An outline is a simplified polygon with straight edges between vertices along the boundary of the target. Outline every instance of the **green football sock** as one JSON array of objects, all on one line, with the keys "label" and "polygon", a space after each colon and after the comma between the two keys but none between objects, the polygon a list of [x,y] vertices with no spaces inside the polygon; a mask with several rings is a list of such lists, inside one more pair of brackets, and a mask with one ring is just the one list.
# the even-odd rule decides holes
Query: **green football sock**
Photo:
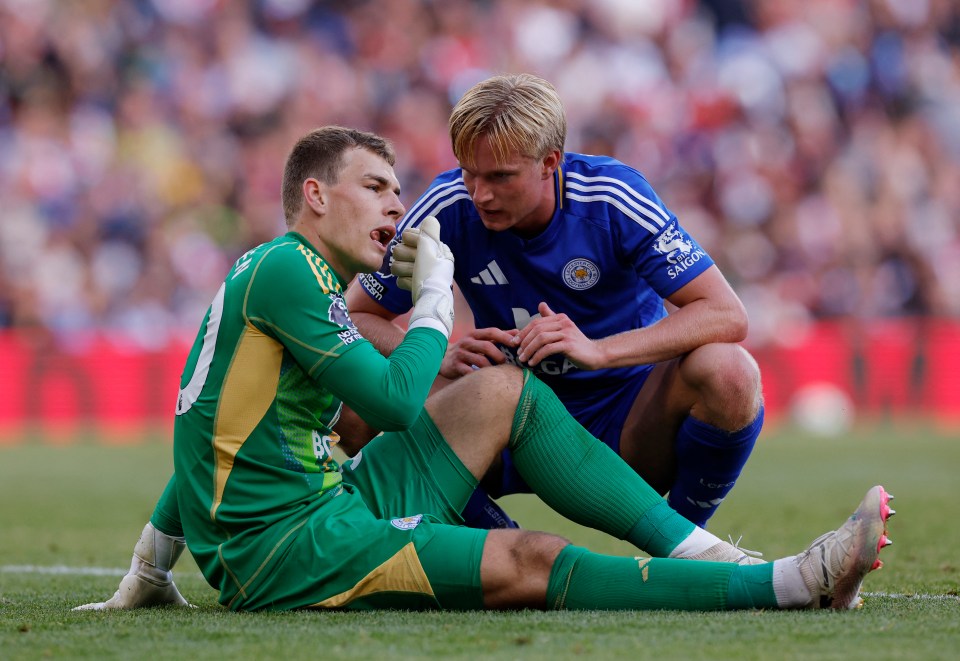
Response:
[{"label": "green football sock", "polygon": [[772,585],[772,565],[740,566],[736,564],[660,558],[629,558],[600,555],[571,545],[562,550],[552,569],[547,590],[547,604],[550,609],[647,610],[659,609],[708,611],[712,610],[777,607]]},{"label": "green football sock", "polygon": [[176,485],[176,474],[172,475],[156,505],[150,521],[157,530],[171,537],[183,537],[183,530],[179,512]]},{"label": "green football sock", "polygon": [[652,610],[657,609],[686,610],[720,610],[726,608],[726,594],[731,572],[735,571],[737,565],[662,558],[630,558],[606,556],[590,552],[582,548],[568,546],[563,549],[552,569],[547,594],[548,609]]},{"label": "green football sock", "polygon": [[738,570],[731,574],[727,597],[727,609],[739,609],[762,608],[777,609],[778,605],[773,585],[774,562],[770,562],[765,564],[740,566]]},{"label": "green football sock", "polygon": [[575,522],[598,529],[630,542],[651,555],[664,558],[694,530],[695,526],[669,508],[665,500],[608,447],[594,437],[571,416],[553,392],[530,373],[525,371],[523,388],[514,418],[509,445],[516,467],[526,482],[543,501],[556,511]]}]

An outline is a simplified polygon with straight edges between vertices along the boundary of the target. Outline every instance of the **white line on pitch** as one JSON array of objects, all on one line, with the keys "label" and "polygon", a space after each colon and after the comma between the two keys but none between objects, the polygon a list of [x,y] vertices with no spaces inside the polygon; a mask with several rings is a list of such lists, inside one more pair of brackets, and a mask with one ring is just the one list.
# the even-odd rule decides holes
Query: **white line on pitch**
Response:
[{"label": "white line on pitch", "polygon": [[[32,565],[0,565],[0,573],[17,574],[71,575],[76,576],[124,576],[128,570],[121,568],[95,567],[75,567],[63,565],[40,566]],[[192,575],[188,572],[177,572],[179,576]],[[202,578],[202,574],[198,572],[192,572],[198,578]]]},{"label": "white line on pitch", "polygon": [[865,597],[873,597],[895,599],[941,600],[954,601],[960,601],[960,595],[950,594],[897,593],[873,592],[862,592],[861,595]]},{"label": "white line on pitch", "polygon": [[117,568],[93,567],[71,567],[63,565],[46,566],[24,565],[5,565],[0,567],[0,572],[4,573],[21,574],[63,574],[78,575],[101,576],[122,576],[127,573],[127,569]]}]

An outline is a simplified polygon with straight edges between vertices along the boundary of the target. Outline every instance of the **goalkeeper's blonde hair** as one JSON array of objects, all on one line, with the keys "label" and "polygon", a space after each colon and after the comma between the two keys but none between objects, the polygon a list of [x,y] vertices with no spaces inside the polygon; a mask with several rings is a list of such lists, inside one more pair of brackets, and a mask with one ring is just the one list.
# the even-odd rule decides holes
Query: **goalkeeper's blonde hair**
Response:
[{"label": "goalkeeper's blonde hair", "polygon": [[515,151],[524,156],[540,159],[553,150],[563,152],[567,127],[563,105],[556,90],[548,81],[531,74],[516,74],[491,77],[475,85],[463,95],[452,111],[449,122],[449,128],[453,151],[460,164],[470,167],[473,163],[476,141],[483,136],[487,136],[498,162],[504,162],[509,154]]}]

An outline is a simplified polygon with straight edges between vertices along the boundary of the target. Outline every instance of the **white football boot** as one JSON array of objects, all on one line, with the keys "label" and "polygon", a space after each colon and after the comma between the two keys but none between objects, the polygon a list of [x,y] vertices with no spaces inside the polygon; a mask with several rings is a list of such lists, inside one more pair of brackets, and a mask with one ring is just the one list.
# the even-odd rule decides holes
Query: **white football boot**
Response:
[{"label": "white football boot", "polygon": [[861,607],[860,587],[867,573],[884,565],[879,558],[880,550],[893,542],[887,537],[886,521],[896,512],[888,504],[894,498],[878,485],[870,489],[856,510],[840,528],[819,537],[803,552],[793,558],[812,598],[806,607],[813,608],[852,609]]}]

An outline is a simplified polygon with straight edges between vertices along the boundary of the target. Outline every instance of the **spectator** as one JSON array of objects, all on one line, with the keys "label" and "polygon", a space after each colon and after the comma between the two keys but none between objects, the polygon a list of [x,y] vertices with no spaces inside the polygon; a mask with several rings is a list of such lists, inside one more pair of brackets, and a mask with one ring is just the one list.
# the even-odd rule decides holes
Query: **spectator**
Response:
[{"label": "spectator", "polygon": [[237,3],[108,0],[77,5],[44,0],[0,0],[0,327],[41,327],[64,339],[99,333],[147,347],[190,335],[232,260],[279,231],[277,165],[293,137],[323,123],[353,124],[389,136],[403,156],[399,177],[411,201],[433,173],[454,166],[444,125],[450,106],[468,86],[495,71],[533,71],[553,81],[569,104],[570,149],[611,154],[641,169],[727,273],[751,313],[751,343],[772,342],[809,320],[839,316],[869,319],[910,315],[960,316],[960,141],[956,105],[960,95],[960,8],[943,0],[777,3],[726,0],[630,3],[601,1],[451,3],[377,0],[321,4],[284,0]]}]

